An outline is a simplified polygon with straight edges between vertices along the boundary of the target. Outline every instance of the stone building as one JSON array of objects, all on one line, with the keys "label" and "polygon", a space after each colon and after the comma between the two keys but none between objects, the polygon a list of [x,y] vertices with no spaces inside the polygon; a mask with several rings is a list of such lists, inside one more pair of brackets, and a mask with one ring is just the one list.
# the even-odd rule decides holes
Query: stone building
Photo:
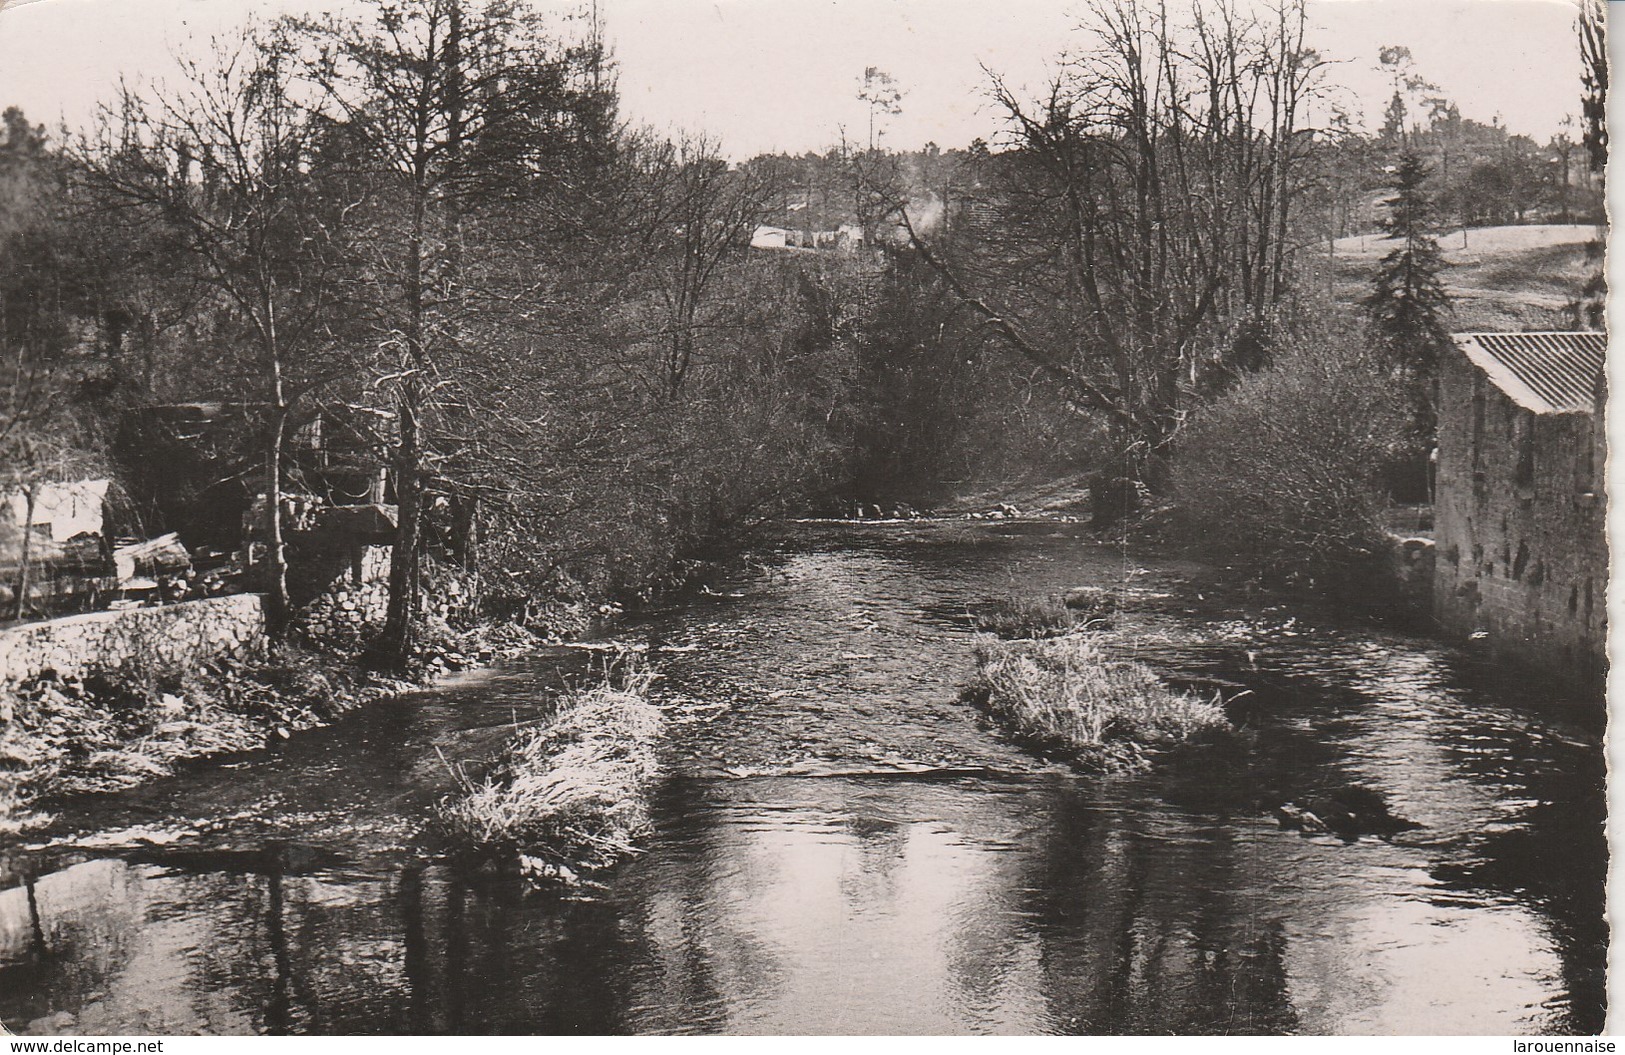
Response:
[{"label": "stone building", "polygon": [[1435,506],[1436,554],[1433,609],[1441,625],[1451,632],[1486,640],[1495,653],[1599,687],[1606,672],[1606,595],[1608,552],[1606,531],[1605,334],[1577,333],[1456,334],[1454,352],[1441,359]]}]

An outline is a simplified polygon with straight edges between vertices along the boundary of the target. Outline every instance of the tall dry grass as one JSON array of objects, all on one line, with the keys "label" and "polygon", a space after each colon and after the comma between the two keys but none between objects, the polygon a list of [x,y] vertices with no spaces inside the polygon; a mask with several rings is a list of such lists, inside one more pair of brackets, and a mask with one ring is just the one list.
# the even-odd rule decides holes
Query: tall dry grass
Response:
[{"label": "tall dry grass", "polygon": [[1063,634],[1075,628],[1080,618],[1057,597],[1032,598],[1013,595],[991,601],[972,616],[976,629],[1004,638],[1040,638]]},{"label": "tall dry grass", "polygon": [[1220,699],[1207,699],[1171,688],[1144,664],[1112,656],[1099,637],[1071,636],[1046,640],[1006,641],[980,636],[974,648],[978,669],[972,693],[994,716],[1010,725],[1019,735],[1068,754],[1087,767],[1108,770],[1138,769],[1150,764],[1157,750],[1230,730]]},{"label": "tall dry grass", "polygon": [[639,669],[602,684],[570,693],[547,722],[522,731],[506,748],[494,772],[478,783],[463,778],[461,791],[441,803],[438,812],[443,830],[460,849],[498,857],[513,855],[523,870],[532,876],[571,879],[580,871],[601,868],[636,850],[636,842],[650,830],[647,790],[659,770],[654,747],[664,724],[662,712],[645,698],[653,673]]}]

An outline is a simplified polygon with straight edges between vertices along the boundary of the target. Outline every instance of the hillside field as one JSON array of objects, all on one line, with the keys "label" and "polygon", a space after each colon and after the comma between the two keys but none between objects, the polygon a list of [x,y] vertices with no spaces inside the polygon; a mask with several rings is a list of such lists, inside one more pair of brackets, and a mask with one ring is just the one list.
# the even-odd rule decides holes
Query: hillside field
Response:
[{"label": "hillside field", "polygon": [[[1524,225],[1477,228],[1450,231],[1439,239],[1449,265],[1443,276],[1455,310],[1449,324],[1456,331],[1515,331],[1565,329],[1573,328],[1567,307],[1578,298],[1591,266],[1588,245],[1599,236],[1599,228],[1589,225]],[[1377,265],[1394,244],[1388,238],[1367,235],[1338,239],[1321,260],[1319,274],[1339,300],[1356,301],[1366,296]]]}]

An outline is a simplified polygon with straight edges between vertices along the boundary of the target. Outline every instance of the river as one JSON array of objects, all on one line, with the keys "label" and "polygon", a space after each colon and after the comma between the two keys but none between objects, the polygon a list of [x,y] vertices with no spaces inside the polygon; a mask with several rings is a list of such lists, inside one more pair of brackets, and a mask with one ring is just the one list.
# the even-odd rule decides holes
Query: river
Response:
[{"label": "river", "polygon": [[[0,1022],[21,1033],[1572,1033],[1603,1027],[1605,966],[1602,705],[1490,666],[1472,654],[1306,602],[1250,595],[1203,566],[1122,552],[1061,521],[793,525],[749,566],[694,593],[618,622],[606,636],[368,708],[263,753],[202,765],[128,793],[57,803],[54,826],[0,852]],[[450,867],[420,835],[433,803],[453,785],[445,763],[489,758],[515,724],[542,716],[554,689],[613,645],[647,648],[663,671],[655,696],[673,719],[647,852],[613,869],[601,886],[568,898]],[[1109,586],[1121,596],[1120,630],[1142,658],[1176,681],[1226,693],[1239,745],[1161,773],[1102,779],[1027,754],[957,698],[971,671],[969,610],[997,596],[1049,594],[1081,584]],[[1272,812],[1279,802],[1349,785],[1375,790],[1414,830],[1352,841],[1282,829]]]}]

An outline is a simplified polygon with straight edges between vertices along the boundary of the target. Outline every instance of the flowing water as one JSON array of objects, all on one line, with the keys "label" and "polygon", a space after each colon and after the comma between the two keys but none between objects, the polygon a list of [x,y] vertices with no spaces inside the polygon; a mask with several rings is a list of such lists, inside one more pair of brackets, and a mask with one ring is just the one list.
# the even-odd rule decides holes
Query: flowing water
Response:
[{"label": "flowing water", "polygon": [[[0,1020],[16,1031],[100,1033],[978,1033],[1585,1033],[1602,1028],[1605,964],[1602,706],[1489,667],[1470,655],[1306,604],[1248,597],[1210,570],[1098,546],[1063,522],[797,525],[749,571],[617,625],[604,641],[650,648],[664,673],[656,693],[673,720],[648,851],[611,871],[602,887],[569,898],[452,868],[419,835],[434,801],[452,785],[444,762],[489,758],[515,724],[540,717],[561,680],[599,658],[592,648],[566,648],[381,705],[257,755],[195,768],[137,791],[59,805],[54,828],[0,854]],[[1081,584],[1110,586],[1125,603],[1119,627],[1141,656],[1173,680],[1225,692],[1240,744],[1148,776],[1083,776],[1020,749],[957,698],[971,671],[969,609],[1000,595],[1041,595]],[[1272,807],[1351,785],[1376,791],[1415,829],[1351,841],[1281,829]]]}]

